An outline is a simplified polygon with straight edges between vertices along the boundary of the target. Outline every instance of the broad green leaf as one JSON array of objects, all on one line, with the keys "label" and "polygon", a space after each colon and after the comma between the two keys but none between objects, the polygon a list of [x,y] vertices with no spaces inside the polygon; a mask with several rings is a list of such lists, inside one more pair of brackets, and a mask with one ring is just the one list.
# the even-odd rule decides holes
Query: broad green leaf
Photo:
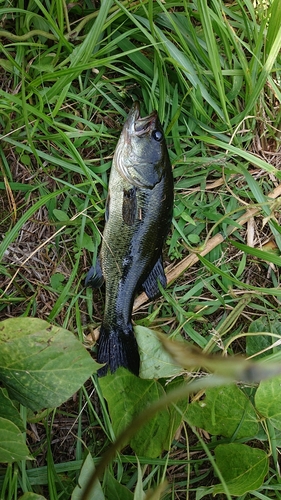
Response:
[{"label": "broad green leaf", "polygon": [[200,237],[196,234],[192,234],[188,235],[188,240],[193,244],[198,244],[200,241]]},{"label": "broad green leaf", "polygon": [[[281,327],[280,314],[270,314],[261,317],[252,322],[249,328],[249,333],[256,333],[260,332],[260,335],[254,335],[246,337],[246,352],[248,356],[251,356],[266,349],[267,349],[264,353],[262,353],[255,357],[255,359],[259,359],[272,353],[272,349],[268,349],[272,344],[278,340],[277,334],[281,337]],[[276,334],[273,336],[269,335],[263,335],[264,332]],[[281,345],[275,347],[275,349],[281,350]]]},{"label": "broad green leaf", "polygon": [[25,429],[25,428],[21,417],[19,412],[11,400],[7,395],[4,389],[0,387],[0,417],[2,417],[13,422],[23,433]]},{"label": "broad green leaf", "polygon": [[[236,496],[243,495],[249,491],[259,488],[263,483],[264,478],[268,471],[268,459],[267,455],[263,450],[255,448],[242,444],[231,443],[217,446],[215,449],[215,456],[217,465],[227,485],[230,494]],[[213,493],[215,494],[224,492],[223,486],[220,484],[215,485]]]},{"label": "broad green leaf", "polygon": [[105,485],[105,490],[106,498],[111,499],[111,498],[115,500],[133,500],[134,495],[133,494],[130,490],[123,485],[121,484],[107,471],[104,483]]},{"label": "broad green leaf", "polygon": [[[270,335],[265,335],[261,333],[258,335],[246,336],[246,352],[247,356],[251,356],[255,355],[253,359],[260,359],[272,353],[272,349],[271,347],[274,341]],[[255,332],[261,332],[260,328],[252,331]],[[270,333],[266,329],[265,332]]]},{"label": "broad green leaf", "polygon": [[156,332],[146,327],[137,325],[134,329],[139,348],[139,351],[141,360],[140,377],[144,379],[151,379],[168,378],[182,373],[182,369],[178,365],[174,363],[171,357],[164,348],[162,343],[159,339]]},{"label": "broad green leaf", "polygon": [[56,290],[61,290],[63,287],[63,281],[65,280],[65,276],[61,273],[56,273],[52,275],[50,279],[51,286]]},{"label": "broad green leaf", "polygon": [[29,166],[31,162],[31,157],[29,155],[25,154],[24,153],[21,157],[21,162],[25,165]]},{"label": "broad green leaf", "polygon": [[257,409],[261,415],[269,419],[274,427],[281,430],[281,393],[280,389],[281,385],[281,375],[261,382],[256,392],[255,397],[255,404]]},{"label": "broad green leaf", "polygon": [[80,239],[79,241],[80,236],[77,238],[77,244],[91,252],[94,252],[96,248],[96,245],[94,241],[93,242],[93,237],[90,236],[86,233],[84,233],[82,238],[82,242],[80,244]]},{"label": "broad green leaf", "polygon": [[72,333],[62,328],[53,326],[42,320],[34,318],[11,318],[0,323],[0,379],[7,389],[11,397],[33,410],[37,411],[43,408],[59,406],[76,392],[92,373],[96,371],[99,365],[93,361],[91,357],[83,346]]},{"label": "broad green leaf", "polygon": [[[93,459],[90,453],[89,453],[86,458],[81,469],[80,474],[78,478],[78,483],[72,493],[71,500],[84,500],[84,492],[88,482],[95,469]],[[96,481],[92,487],[88,496],[90,498],[97,500],[106,500],[104,495],[99,481]]]},{"label": "broad green leaf", "polygon": [[26,445],[21,430],[12,422],[4,418],[0,417],[0,463],[11,463],[16,461],[25,460],[33,460]]},{"label": "broad green leaf", "polygon": [[[142,428],[133,438],[130,443],[131,448],[135,451],[135,453],[141,456],[147,456],[152,458],[156,458],[162,453],[164,449],[167,449],[167,442],[170,446],[170,424],[171,420],[169,410],[164,410],[153,418],[145,425]],[[152,400],[158,399],[160,395],[156,396],[157,390],[160,388],[155,388],[155,399]]]},{"label": "broad green leaf", "polygon": [[203,429],[214,435],[220,435],[231,438],[240,439],[244,437],[251,437],[256,435],[259,427],[256,413],[250,401],[240,389],[235,385],[211,388],[206,390],[204,399],[194,402],[189,405],[185,414],[185,418],[189,424]]},{"label": "broad green leaf", "polygon": [[65,211],[58,209],[54,208],[56,209],[53,209],[53,215],[59,220],[57,221],[64,222],[69,221],[69,217]]},{"label": "broad green leaf", "polygon": [[[137,415],[153,402],[157,400],[166,393],[160,384],[153,380],[143,380],[135,376],[123,368],[117,370],[114,375],[108,375],[100,380],[102,391],[107,401],[114,431],[116,435],[120,434],[134,418]],[[141,429],[130,441],[130,445],[137,455],[149,456],[153,458],[158,456],[163,450],[169,436],[171,420],[170,411],[166,409],[155,416],[145,425]]]}]

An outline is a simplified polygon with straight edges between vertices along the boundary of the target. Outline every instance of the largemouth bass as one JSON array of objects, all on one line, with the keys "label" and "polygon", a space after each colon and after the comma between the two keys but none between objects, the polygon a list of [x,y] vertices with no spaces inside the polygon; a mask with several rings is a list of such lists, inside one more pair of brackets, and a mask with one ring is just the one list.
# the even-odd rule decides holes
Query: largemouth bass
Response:
[{"label": "largemouth bass", "polygon": [[162,260],[162,247],[171,224],[173,205],[173,175],[163,131],[156,110],[144,119],[140,117],[139,104],[135,101],[125,123],[115,151],[109,181],[105,220],[106,220],[100,254],[95,267],[91,268],[86,278],[86,284],[98,288],[105,280],[105,310],[100,332],[97,362],[107,364],[99,370],[99,376],[106,375],[108,367],[113,374],[118,367],[122,366],[139,375],[140,360],[131,320],[132,310],[135,294],[142,288],[151,300],[159,295],[158,279],[164,288],[166,283]]}]

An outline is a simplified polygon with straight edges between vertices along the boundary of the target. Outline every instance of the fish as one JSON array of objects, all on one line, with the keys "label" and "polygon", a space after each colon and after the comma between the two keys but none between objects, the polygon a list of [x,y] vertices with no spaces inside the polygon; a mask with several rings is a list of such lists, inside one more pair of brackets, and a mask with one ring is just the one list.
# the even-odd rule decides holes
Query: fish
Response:
[{"label": "fish", "polygon": [[160,296],[158,280],[164,288],[167,283],[163,266],[162,249],[171,225],[173,211],[174,193],[173,174],[163,130],[156,110],[144,118],[140,118],[140,104],[135,101],[127,117],[114,153],[108,186],[108,192],[105,211],[105,224],[99,257],[86,276],[85,285],[98,288],[105,282],[105,304],[98,345],[97,362],[105,365],[98,372],[98,376],[105,376],[109,369],[112,374],[120,367],[124,367],[134,374],[139,376],[140,358],[131,320],[134,299],[137,292],[144,290],[150,300]]}]

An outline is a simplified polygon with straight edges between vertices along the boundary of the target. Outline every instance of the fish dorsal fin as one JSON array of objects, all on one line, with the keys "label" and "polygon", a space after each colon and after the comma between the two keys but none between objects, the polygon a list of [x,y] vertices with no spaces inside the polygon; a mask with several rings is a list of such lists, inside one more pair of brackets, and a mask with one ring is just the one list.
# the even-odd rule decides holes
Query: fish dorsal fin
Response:
[{"label": "fish dorsal fin", "polygon": [[123,197],[122,214],[123,220],[126,224],[130,226],[134,224],[136,216],[137,209],[137,205],[136,188],[134,187],[123,191]]}]

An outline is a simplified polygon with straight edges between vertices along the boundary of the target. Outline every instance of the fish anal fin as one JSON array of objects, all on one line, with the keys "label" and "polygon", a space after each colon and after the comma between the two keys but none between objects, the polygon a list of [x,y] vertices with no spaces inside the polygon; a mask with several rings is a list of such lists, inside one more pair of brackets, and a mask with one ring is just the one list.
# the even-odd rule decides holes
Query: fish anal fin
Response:
[{"label": "fish anal fin", "polygon": [[104,282],[104,279],[100,262],[100,259],[98,258],[95,265],[90,268],[85,279],[85,286],[90,286],[94,288],[98,288],[101,287]]},{"label": "fish anal fin", "polygon": [[136,188],[134,187],[127,190],[124,190],[123,195],[122,216],[125,223],[130,226],[134,224],[136,216],[137,206]]},{"label": "fish anal fin", "polygon": [[161,254],[160,256],[146,279],[141,285],[149,299],[154,299],[160,295],[158,284],[158,279],[164,289],[167,284],[167,280],[164,272],[162,256]]}]

